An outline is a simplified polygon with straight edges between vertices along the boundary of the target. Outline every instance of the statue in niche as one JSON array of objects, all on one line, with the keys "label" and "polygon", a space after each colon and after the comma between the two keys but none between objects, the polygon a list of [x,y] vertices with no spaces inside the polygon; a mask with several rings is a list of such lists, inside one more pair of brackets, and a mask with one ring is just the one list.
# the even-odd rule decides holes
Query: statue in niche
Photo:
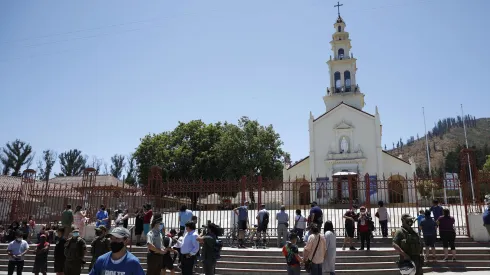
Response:
[{"label": "statue in niche", "polygon": [[341,144],[341,152],[345,154],[348,153],[349,146],[348,143],[347,139],[344,137],[342,137]]}]

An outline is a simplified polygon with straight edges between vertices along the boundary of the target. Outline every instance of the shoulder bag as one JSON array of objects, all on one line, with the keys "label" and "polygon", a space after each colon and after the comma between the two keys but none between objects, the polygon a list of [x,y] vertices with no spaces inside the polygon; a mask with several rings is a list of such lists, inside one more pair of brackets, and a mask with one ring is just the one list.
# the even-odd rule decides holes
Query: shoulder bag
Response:
[{"label": "shoulder bag", "polygon": [[312,260],[314,257],[317,251],[319,244],[321,240],[321,236],[319,234],[318,237],[318,241],[315,249],[311,257],[311,259],[308,259],[305,263],[305,271],[309,273],[311,272],[312,264],[313,264]]}]

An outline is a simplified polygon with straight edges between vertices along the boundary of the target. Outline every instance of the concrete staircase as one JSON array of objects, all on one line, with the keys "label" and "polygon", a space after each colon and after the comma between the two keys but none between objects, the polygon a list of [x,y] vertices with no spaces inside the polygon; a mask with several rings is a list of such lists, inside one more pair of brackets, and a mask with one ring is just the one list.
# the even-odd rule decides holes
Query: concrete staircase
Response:
[{"label": "concrete staircase", "polygon": [[[370,251],[350,251],[341,249],[343,238],[337,238],[337,245],[336,274],[357,275],[361,274],[372,275],[382,274],[387,275],[396,275],[400,274],[395,262],[398,258],[391,246],[391,239],[374,238]],[[281,249],[277,248],[253,249],[254,248],[241,249],[224,247],[222,253],[222,257],[218,263],[216,271],[217,274],[252,274],[256,275],[269,274],[286,274],[285,260],[281,253]],[[424,268],[425,272],[434,271],[438,272],[451,271],[465,271],[490,270],[490,246],[477,243],[466,237],[458,237],[456,242],[457,254],[457,262],[442,262],[443,256],[442,248],[437,248],[438,263],[429,262]],[[146,270],[146,247],[133,247],[132,251],[140,260]],[[31,272],[34,262],[34,255],[27,254],[24,272]],[[8,256],[0,256],[0,271],[7,271]],[[48,272],[54,272],[53,267],[53,246],[48,262]],[[0,251],[6,254],[6,244],[0,244]],[[88,273],[88,263],[83,271],[83,273]],[[87,254],[86,261],[90,262],[91,257]]]}]

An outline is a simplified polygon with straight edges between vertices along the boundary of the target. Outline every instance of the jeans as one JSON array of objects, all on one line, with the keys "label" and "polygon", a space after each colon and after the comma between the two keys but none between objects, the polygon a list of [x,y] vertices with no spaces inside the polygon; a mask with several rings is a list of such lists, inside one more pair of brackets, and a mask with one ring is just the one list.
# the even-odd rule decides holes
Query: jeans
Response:
[{"label": "jeans", "polygon": [[298,239],[298,241],[303,241],[304,231],[304,229],[295,229],[297,233]]},{"label": "jeans", "polygon": [[388,221],[386,220],[382,221],[379,221],[379,222],[381,229],[382,235],[383,237],[387,237],[388,235],[388,225],[387,227]]},{"label": "jeans", "polygon": [[9,261],[8,266],[8,275],[12,275],[14,272],[15,267],[16,269],[17,275],[21,275],[23,270],[24,265],[24,261],[23,260],[21,261]]},{"label": "jeans", "polygon": [[301,271],[301,267],[300,265],[292,266],[288,265],[287,268],[288,275],[300,275]]},{"label": "jeans", "polygon": [[322,264],[316,264],[312,263],[311,268],[311,270],[310,275],[322,275]]}]

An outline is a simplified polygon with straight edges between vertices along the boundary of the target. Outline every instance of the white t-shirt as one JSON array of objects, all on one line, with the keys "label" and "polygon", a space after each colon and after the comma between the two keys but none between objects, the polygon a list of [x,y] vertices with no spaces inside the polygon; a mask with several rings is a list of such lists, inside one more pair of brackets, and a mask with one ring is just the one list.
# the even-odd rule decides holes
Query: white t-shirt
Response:
[{"label": "white t-shirt", "polygon": [[182,247],[183,237],[179,237],[177,241],[174,245],[173,247],[176,248],[180,248]]},{"label": "white t-shirt", "polygon": [[381,207],[378,209],[379,219],[380,221],[384,221],[388,219],[388,215],[387,208],[385,207]]},{"label": "white t-shirt", "polygon": [[303,231],[306,227],[306,218],[300,215],[296,215],[295,219],[295,223],[297,222],[296,228],[299,229],[303,229]]}]

